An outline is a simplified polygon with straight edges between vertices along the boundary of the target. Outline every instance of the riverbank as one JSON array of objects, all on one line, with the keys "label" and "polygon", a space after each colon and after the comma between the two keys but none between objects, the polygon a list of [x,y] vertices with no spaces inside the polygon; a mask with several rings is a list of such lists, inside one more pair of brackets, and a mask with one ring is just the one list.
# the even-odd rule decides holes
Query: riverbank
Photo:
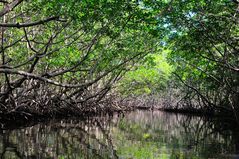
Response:
[{"label": "riverbank", "polygon": [[25,126],[32,125],[32,123],[35,123],[53,119],[63,119],[72,118],[72,117],[81,119],[86,118],[92,116],[98,116],[111,115],[115,113],[120,113],[132,111],[138,108],[134,107],[124,106],[119,106],[114,104],[103,106],[101,103],[100,105],[94,106],[90,105],[82,107],[75,105],[70,105],[58,106],[58,109],[54,106],[49,106],[49,109],[40,110],[36,109],[32,109],[33,107],[30,108],[26,107],[20,109],[16,109],[5,113],[4,112],[0,113],[0,120],[1,128],[3,128],[7,125],[11,125],[13,124],[19,126]]},{"label": "riverbank", "polygon": [[[62,119],[75,118],[82,119],[90,117],[112,115],[116,113],[126,113],[132,111],[141,110],[146,111],[150,110],[151,111],[159,111],[171,113],[176,114],[183,114],[189,116],[196,116],[208,118],[215,118],[217,122],[229,123],[233,125],[239,125],[234,116],[230,115],[226,115],[218,114],[212,111],[199,110],[193,109],[175,109],[165,108],[153,107],[138,105],[133,105],[131,104],[127,105],[128,103],[113,102],[109,103],[103,105],[103,103],[94,106],[90,105],[82,107],[75,105],[54,106],[50,106],[46,109],[40,111],[37,109],[30,109],[27,107],[22,108],[13,110],[6,113],[0,113],[0,119],[1,129],[4,129],[12,125],[20,127],[24,127],[36,124],[35,123],[47,121],[53,119]],[[33,108],[35,107],[30,107]]]}]

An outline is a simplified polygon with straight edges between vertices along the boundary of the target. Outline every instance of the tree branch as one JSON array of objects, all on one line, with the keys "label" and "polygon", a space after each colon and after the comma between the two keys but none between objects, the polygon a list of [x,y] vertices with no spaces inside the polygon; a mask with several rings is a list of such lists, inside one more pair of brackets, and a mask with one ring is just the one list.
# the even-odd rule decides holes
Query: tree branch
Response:
[{"label": "tree branch", "polygon": [[4,16],[6,14],[12,10],[18,5],[24,1],[22,0],[15,0],[9,4],[5,5],[4,7],[0,12],[0,17]]},{"label": "tree branch", "polygon": [[60,21],[59,16],[55,16],[51,17],[41,20],[35,22],[23,23],[0,23],[0,27],[13,27],[17,28],[30,27],[38,25],[44,24],[51,21],[58,20],[56,21],[66,22],[66,20],[61,20]]}]

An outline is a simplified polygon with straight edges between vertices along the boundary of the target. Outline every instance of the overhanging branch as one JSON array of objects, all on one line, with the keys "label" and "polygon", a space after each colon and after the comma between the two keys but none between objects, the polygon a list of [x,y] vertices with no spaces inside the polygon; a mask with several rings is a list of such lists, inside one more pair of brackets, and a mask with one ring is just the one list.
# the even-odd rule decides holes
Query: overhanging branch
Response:
[{"label": "overhanging branch", "polygon": [[15,0],[9,4],[5,5],[4,7],[0,12],[0,17],[4,16],[6,14],[12,10],[18,5],[22,2],[24,1],[22,0]]},{"label": "overhanging branch", "polygon": [[44,24],[48,22],[56,20],[57,21],[66,22],[66,20],[63,20],[59,19],[59,16],[52,16],[54,17],[50,17],[43,20],[35,21],[37,22],[23,23],[0,23],[0,27],[13,27],[17,28],[30,27],[38,25]]}]

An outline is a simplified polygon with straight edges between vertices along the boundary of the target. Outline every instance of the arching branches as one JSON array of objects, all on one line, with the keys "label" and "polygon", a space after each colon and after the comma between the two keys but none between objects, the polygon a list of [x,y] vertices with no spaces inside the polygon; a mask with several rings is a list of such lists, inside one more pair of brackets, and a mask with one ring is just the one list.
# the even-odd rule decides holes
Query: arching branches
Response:
[{"label": "arching branches", "polygon": [[[5,105],[3,112],[17,111],[21,109],[30,111],[39,110],[42,112],[50,112],[54,109],[67,109],[80,108],[88,106],[87,109],[98,103],[108,94],[112,87],[124,74],[132,66],[143,59],[148,53],[152,53],[156,51],[155,47],[158,45],[157,39],[151,33],[150,26],[141,20],[145,13],[143,8],[138,7],[138,4],[125,1],[121,1],[107,2],[103,4],[95,2],[91,4],[86,1],[81,1],[71,0],[66,3],[62,1],[30,1],[26,2],[16,0],[8,4],[5,4],[2,11],[0,11],[0,16],[5,16],[6,20],[0,24],[0,28],[4,29],[4,33],[1,52],[4,52],[2,60],[6,61],[0,65],[0,76],[5,74],[8,78],[8,83],[5,78],[0,78],[0,102]],[[147,14],[148,19],[154,19],[154,16]],[[45,107],[49,104],[49,108]]]}]

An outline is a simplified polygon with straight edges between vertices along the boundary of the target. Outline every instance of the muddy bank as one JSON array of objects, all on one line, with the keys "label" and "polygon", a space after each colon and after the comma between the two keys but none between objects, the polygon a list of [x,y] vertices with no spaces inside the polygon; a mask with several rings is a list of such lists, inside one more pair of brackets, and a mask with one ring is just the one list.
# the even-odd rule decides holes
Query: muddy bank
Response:
[{"label": "muddy bank", "polygon": [[10,111],[0,113],[0,129],[8,129],[12,127],[14,128],[19,127],[24,127],[33,125],[39,122],[46,122],[53,119],[66,119],[71,118],[84,119],[89,117],[98,116],[103,116],[112,115],[115,113],[124,113],[137,110],[141,110],[160,111],[169,112],[175,114],[184,114],[190,116],[199,116],[207,118],[212,118],[217,122],[227,124],[239,125],[234,115],[228,114],[224,114],[216,112],[212,110],[196,109],[180,109],[162,108],[155,106],[144,105],[137,103],[132,102],[134,101],[112,101],[104,102],[96,104],[81,105],[60,103],[61,105],[54,104],[46,106],[47,105],[37,105],[33,106],[33,105],[29,106],[25,105],[24,107],[19,107]]},{"label": "muddy bank", "polygon": [[160,108],[158,109],[166,112],[168,112],[177,113],[189,115],[200,116],[208,116],[212,117],[217,115],[216,114],[215,111],[208,111],[201,109],[181,109],[165,108]]},{"label": "muddy bank", "polygon": [[7,112],[1,112],[0,115],[0,128],[4,129],[5,128],[12,125],[18,126],[25,126],[34,125],[34,123],[41,122],[53,119],[56,119],[77,118],[81,119],[86,118],[92,116],[96,116],[111,115],[114,113],[122,113],[128,111],[132,111],[136,109],[136,107],[120,106],[111,105],[103,106],[102,105],[94,106],[89,105],[89,106],[80,107],[76,105],[66,106],[67,105],[63,106],[59,106],[58,110],[57,108],[53,109],[53,106],[49,106],[49,109],[45,109],[40,111],[37,109],[31,109],[27,107]]}]

